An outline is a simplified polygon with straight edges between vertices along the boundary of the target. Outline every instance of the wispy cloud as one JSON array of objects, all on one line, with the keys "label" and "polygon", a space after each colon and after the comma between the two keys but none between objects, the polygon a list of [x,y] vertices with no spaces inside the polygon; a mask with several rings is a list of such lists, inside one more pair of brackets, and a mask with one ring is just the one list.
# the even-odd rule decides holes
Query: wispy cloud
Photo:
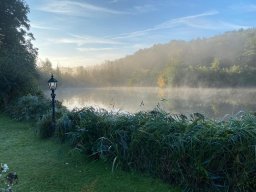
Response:
[{"label": "wispy cloud", "polygon": [[150,43],[138,43],[134,44],[128,44],[116,46],[110,47],[112,46],[106,47],[101,47],[103,46],[97,47],[79,47],[75,49],[81,52],[92,52],[96,53],[96,52],[100,53],[121,52],[126,52],[131,53],[139,49],[146,48],[146,47],[150,47],[154,44]]},{"label": "wispy cloud", "polygon": [[83,36],[72,34],[71,34],[67,37],[57,38],[51,39],[51,42],[54,43],[70,44],[74,44],[78,46],[81,46],[89,44],[92,45],[92,44],[94,45],[98,44],[103,45],[119,45],[123,43],[118,41],[110,39],[97,37],[87,36]]},{"label": "wispy cloud", "polygon": [[103,52],[108,51],[112,51],[117,49],[118,48],[107,47],[99,48],[89,47],[91,48],[85,47],[80,47],[76,49],[81,52],[101,52],[105,51]]},{"label": "wispy cloud", "polygon": [[107,8],[99,6],[98,6],[84,2],[76,1],[75,0],[73,1],[68,0],[64,1],[60,1],[52,0],[52,1],[40,7],[39,10],[52,13],[69,15],[74,16],[91,16],[93,12],[94,13],[111,14],[117,15],[124,14],[131,14],[128,12],[124,12]]},{"label": "wispy cloud", "polygon": [[159,24],[150,28],[149,28],[142,30],[129,33],[127,33],[121,34],[113,38],[115,39],[119,39],[135,37],[143,36],[147,34],[149,32],[166,29],[170,29],[177,26],[181,24],[185,24],[185,25],[189,23],[191,24],[195,20],[203,17],[217,15],[219,12],[215,10],[212,10],[210,11],[194,15],[172,19],[169,20],[165,22]]},{"label": "wispy cloud", "polygon": [[35,23],[31,23],[31,28],[39,29],[44,30],[58,30],[58,28],[54,27],[50,27],[48,26]]},{"label": "wispy cloud", "polygon": [[244,25],[240,25],[232,23],[220,21],[219,23],[219,27],[220,29],[231,30],[241,29],[241,28],[245,29],[252,28],[252,26]]},{"label": "wispy cloud", "polygon": [[243,28],[244,29],[250,28],[252,26],[240,25],[236,24],[222,21],[216,20],[212,21],[206,20],[200,20],[198,21],[192,21],[194,22],[188,21],[187,20],[186,25],[192,27],[192,28],[196,28],[208,30],[234,30]]}]

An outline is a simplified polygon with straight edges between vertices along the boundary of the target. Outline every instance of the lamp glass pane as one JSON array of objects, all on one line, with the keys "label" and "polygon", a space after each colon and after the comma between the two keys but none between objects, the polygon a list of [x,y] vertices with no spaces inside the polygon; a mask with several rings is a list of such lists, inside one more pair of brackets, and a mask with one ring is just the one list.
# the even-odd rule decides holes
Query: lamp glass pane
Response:
[{"label": "lamp glass pane", "polygon": [[55,90],[57,87],[57,83],[55,82],[49,82],[49,86],[50,90]]}]

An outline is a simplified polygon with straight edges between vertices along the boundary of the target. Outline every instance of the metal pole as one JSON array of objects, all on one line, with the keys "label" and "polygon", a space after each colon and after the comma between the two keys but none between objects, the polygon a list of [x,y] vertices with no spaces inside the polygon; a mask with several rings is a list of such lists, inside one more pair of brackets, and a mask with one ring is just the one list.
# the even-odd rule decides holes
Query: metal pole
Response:
[{"label": "metal pole", "polygon": [[56,96],[54,92],[54,91],[53,89],[51,94],[52,100],[52,130],[54,133],[55,129],[55,96]]}]

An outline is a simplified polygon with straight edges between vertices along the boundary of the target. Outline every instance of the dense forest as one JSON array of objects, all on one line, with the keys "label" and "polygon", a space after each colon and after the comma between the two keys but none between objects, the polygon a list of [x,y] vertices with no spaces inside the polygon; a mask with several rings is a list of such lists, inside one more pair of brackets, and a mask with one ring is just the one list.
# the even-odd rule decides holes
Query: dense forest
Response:
[{"label": "dense forest", "polygon": [[[40,73],[49,75],[52,71],[62,80],[63,84],[67,85],[88,86],[154,86],[165,87],[169,86],[212,87],[256,86],[256,29],[249,29],[245,30],[241,30],[229,32],[209,38],[199,39],[188,41],[174,40],[166,44],[157,44],[150,48],[140,50],[133,54],[114,61],[108,61],[103,64],[92,67],[79,67],[75,69],[65,70],[65,72],[58,68],[53,71],[51,67],[51,62],[48,60],[41,62]],[[72,70],[77,72],[71,72]]]}]

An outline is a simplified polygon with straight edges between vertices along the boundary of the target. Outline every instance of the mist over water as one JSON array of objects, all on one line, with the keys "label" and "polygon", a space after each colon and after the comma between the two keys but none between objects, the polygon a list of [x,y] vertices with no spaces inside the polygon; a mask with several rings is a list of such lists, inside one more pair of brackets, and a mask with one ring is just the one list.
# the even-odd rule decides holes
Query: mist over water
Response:
[{"label": "mist over water", "polygon": [[59,88],[57,91],[57,99],[63,102],[63,105],[69,109],[87,107],[103,108],[107,110],[118,111],[126,111],[132,113],[140,111],[147,111],[152,110],[156,107],[159,107],[164,110],[171,113],[180,113],[188,115],[192,113],[198,112],[203,114],[210,118],[220,118],[227,114],[233,115],[240,111],[256,111],[256,106],[255,102],[256,94],[256,89],[223,89],[201,88],[168,88],[164,89],[156,88],[146,88],[136,87],[138,88],[123,87],[119,88],[115,87],[116,88]]}]

